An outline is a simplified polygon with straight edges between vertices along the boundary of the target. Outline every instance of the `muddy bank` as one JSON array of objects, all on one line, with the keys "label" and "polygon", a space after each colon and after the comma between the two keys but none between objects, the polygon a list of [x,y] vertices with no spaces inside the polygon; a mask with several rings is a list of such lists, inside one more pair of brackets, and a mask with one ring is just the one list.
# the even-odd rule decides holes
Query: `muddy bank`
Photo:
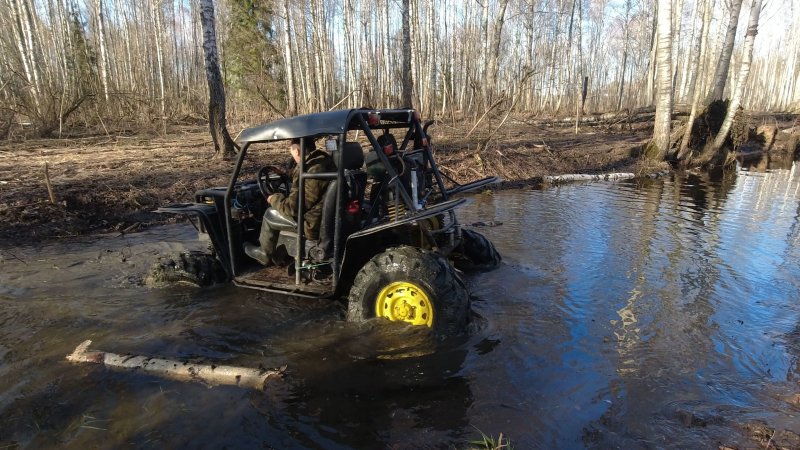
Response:
[{"label": "muddy bank", "polygon": [[[121,134],[59,139],[41,139],[0,143],[0,243],[5,244],[77,235],[97,231],[131,232],[174,219],[152,213],[155,208],[171,203],[190,201],[198,188],[227,184],[233,163],[213,159],[213,147],[205,127],[175,127],[167,136],[156,136]],[[638,150],[651,134],[651,128],[646,124],[623,130],[586,126],[576,135],[572,126],[543,124],[518,120],[491,134],[487,129],[477,129],[468,137],[469,125],[440,122],[432,128],[439,163],[443,172],[461,182],[493,174],[501,176],[510,186],[537,183],[543,176],[569,173],[640,172],[651,168],[643,167],[637,158]],[[50,203],[45,174],[45,164],[56,203]],[[279,163],[286,157],[277,149],[268,163]]]}]

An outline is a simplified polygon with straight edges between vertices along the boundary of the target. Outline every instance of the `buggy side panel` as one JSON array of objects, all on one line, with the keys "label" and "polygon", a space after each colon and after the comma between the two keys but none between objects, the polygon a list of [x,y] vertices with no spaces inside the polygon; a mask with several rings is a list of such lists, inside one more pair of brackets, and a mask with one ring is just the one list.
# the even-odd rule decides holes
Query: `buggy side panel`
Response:
[{"label": "buggy side panel", "polygon": [[[195,215],[199,218],[201,225],[198,231],[205,231],[208,235],[215,249],[223,249],[227,248],[227,242],[224,224],[224,217],[221,217],[215,205],[203,203],[186,203],[182,204],[175,204],[159,208],[154,212],[173,214]],[[222,264],[229,276],[232,276],[230,260],[229,255],[225,252],[217,252],[216,255]]]},{"label": "buggy side panel", "polygon": [[468,202],[467,198],[460,198],[441,203],[424,210],[409,214],[402,219],[384,223],[364,229],[349,236],[346,241],[335,296],[347,295],[346,289],[349,289],[355,276],[364,264],[375,255],[389,248],[405,244],[412,244],[418,222],[433,218]]}]

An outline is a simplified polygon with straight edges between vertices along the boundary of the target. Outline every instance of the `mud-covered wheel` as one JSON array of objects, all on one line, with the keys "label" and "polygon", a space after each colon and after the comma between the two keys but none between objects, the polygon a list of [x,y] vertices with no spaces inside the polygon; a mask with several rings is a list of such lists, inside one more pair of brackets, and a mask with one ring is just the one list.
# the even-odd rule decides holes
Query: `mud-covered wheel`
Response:
[{"label": "mud-covered wheel", "polygon": [[396,247],[375,256],[363,266],[356,276],[349,295],[348,310],[348,321],[359,321],[379,317],[394,321],[401,321],[414,325],[431,327],[438,334],[454,335],[465,331],[469,315],[469,297],[465,285],[447,260],[432,252],[413,247]]},{"label": "mud-covered wheel", "polygon": [[501,263],[501,257],[492,242],[480,233],[470,230],[462,229],[462,242],[460,246],[453,254],[453,263],[456,268],[463,271],[489,271],[494,269]]},{"label": "mud-covered wheel", "polygon": [[213,284],[226,282],[228,278],[226,272],[218,259],[212,255],[198,251],[188,251],[172,257],[163,257],[151,266],[145,278],[145,283],[149,286],[161,286],[173,283],[187,283],[199,286],[208,286]]}]

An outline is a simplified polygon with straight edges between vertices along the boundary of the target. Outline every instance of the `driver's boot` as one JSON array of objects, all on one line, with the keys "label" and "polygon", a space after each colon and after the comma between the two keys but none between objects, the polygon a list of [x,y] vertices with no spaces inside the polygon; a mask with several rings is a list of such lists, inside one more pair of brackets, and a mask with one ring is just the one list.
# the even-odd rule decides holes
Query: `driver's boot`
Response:
[{"label": "driver's boot", "polygon": [[250,242],[244,242],[244,250],[247,255],[265,266],[271,265],[271,253],[275,246],[276,242],[277,233],[273,230],[265,223],[263,223],[261,229],[259,239],[259,245],[256,245]]}]

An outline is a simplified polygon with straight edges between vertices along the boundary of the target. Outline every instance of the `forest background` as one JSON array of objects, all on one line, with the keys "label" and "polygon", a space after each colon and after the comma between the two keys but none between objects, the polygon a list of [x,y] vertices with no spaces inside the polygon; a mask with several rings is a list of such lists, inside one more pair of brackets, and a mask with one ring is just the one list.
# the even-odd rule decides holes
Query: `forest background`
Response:
[{"label": "forest background", "polygon": [[[210,182],[228,170],[216,165],[203,166],[190,156],[167,177],[194,175],[193,184],[168,189],[146,177],[139,182],[154,189],[146,194],[131,181],[115,184],[113,173],[102,176],[110,193],[104,199],[86,186],[97,182],[97,171],[135,166],[143,172],[168,173],[140,161],[178,155],[182,147],[207,159],[208,138],[185,134],[186,127],[207,123],[214,109],[209,107],[209,57],[217,60],[225,98],[223,112],[233,136],[244,127],[291,115],[339,108],[412,106],[449,127],[438,130],[440,148],[468,148],[467,167],[442,153],[443,166],[457,180],[497,170],[507,179],[526,179],[549,172],[600,171],[619,167],[645,133],[655,144],[655,159],[674,158],[679,154],[676,143],[687,127],[671,126],[677,111],[696,118],[711,101],[731,98],[746,111],[797,113],[800,109],[800,5],[794,0],[597,0],[0,0],[0,137],[13,144],[1,149],[0,196],[9,221],[19,228],[53,214],[56,207],[69,217],[69,210],[118,210],[119,197],[131,212],[186,198],[197,183]],[[614,139],[605,134],[588,140],[597,130],[578,134],[578,125],[609,112],[615,124],[642,111],[656,112],[645,126],[622,137],[623,153],[595,151]],[[29,191],[42,189],[41,163],[49,163],[49,205],[30,212]],[[565,117],[575,124],[574,139],[555,136],[537,125]],[[140,153],[113,154],[106,146],[125,153],[131,135],[145,136],[133,145]],[[84,139],[58,145],[34,137]],[[105,167],[86,160],[105,150]],[[561,142],[570,152],[557,152]],[[144,156],[142,147],[156,152]]]},{"label": "forest background", "polygon": [[[304,113],[339,107],[389,107],[402,106],[402,3],[408,3],[414,104],[426,116],[482,113],[499,101],[496,109],[543,115],[575,114],[584,80],[588,79],[584,110],[609,112],[655,104],[657,4],[656,0],[368,0],[215,0],[216,29],[221,71],[228,102],[228,119],[235,123],[257,123],[278,115]],[[59,135],[72,126],[148,126],[206,117],[207,93],[199,3],[186,0],[0,0],[0,97],[5,128],[13,122],[32,122],[42,134]],[[715,84],[715,70],[726,49],[727,29],[743,9],[741,0],[672,0],[672,82],[674,104],[690,104],[695,88],[710,94]],[[790,0],[767,0],[761,10],[761,25],[743,98],[744,109],[760,111],[786,111],[799,109],[800,5]],[[733,22],[736,49],[741,47],[747,20]],[[703,55],[695,51],[705,21],[709,38]],[[736,70],[727,70],[724,87],[734,88]],[[738,68],[743,52],[732,51],[731,67]]]}]

